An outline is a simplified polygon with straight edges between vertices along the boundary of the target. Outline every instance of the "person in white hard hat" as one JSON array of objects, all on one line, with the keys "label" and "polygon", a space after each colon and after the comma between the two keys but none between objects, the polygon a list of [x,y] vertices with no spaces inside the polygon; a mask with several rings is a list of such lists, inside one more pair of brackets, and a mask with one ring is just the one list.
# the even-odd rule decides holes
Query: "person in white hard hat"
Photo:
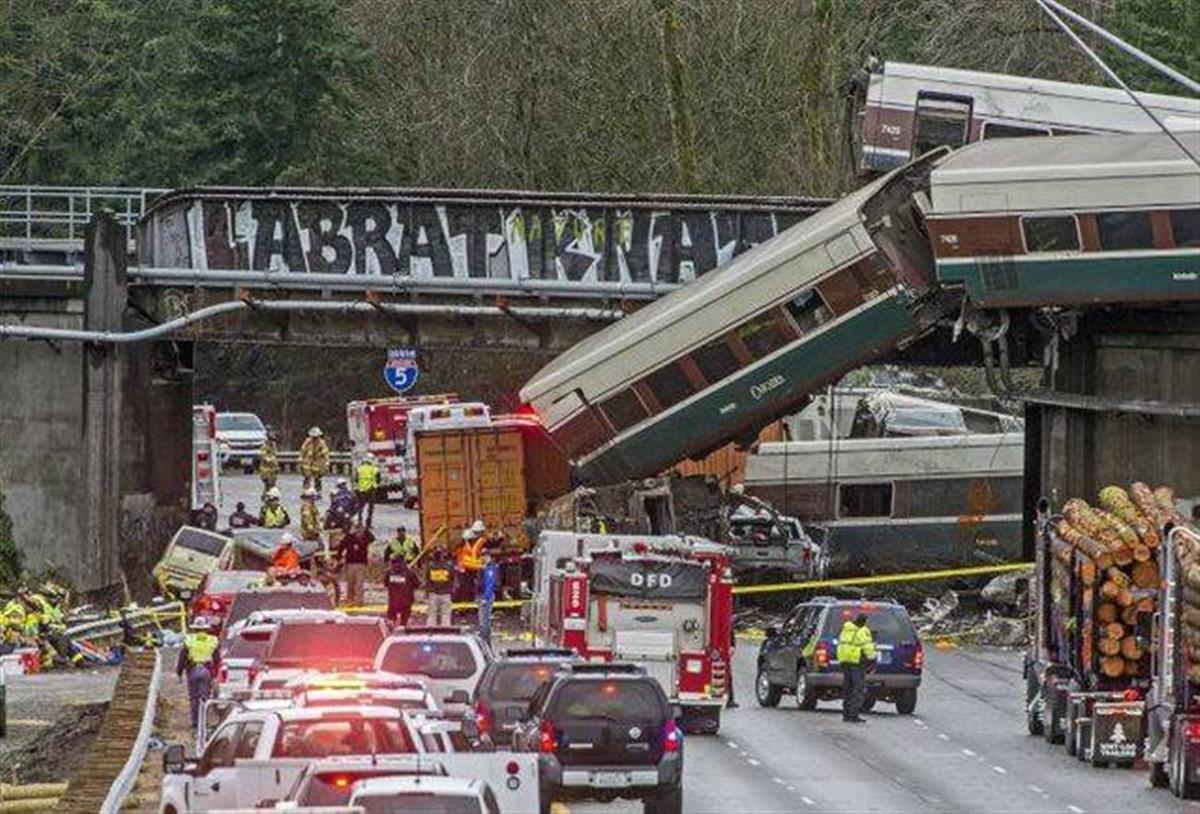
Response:
[{"label": "person in white hard hat", "polygon": [[355,494],[357,501],[356,519],[362,521],[364,509],[366,513],[365,527],[369,529],[372,527],[375,504],[380,483],[380,471],[375,461],[374,456],[369,453],[362,458],[355,471]]},{"label": "person in white hard hat", "polygon": [[279,487],[271,487],[266,494],[266,499],[260,510],[259,521],[264,528],[284,528],[290,524],[290,517],[288,513],[280,503],[281,495]]},{"label": "person in white hard hat", "polygon": [[214,625],[205,617],[199,616],[193,618],[189,626],[189,633],[185,638],[176,665],[176,674],[182,680],[186,677],[189,699],[192,729],[197,728],[202,703],[212,696],[213,678],[217,672],[219,639],[212,632]]},{"label": "person in white hard hat", "polygon": [[328,474],[330,462],[330,450],[324,438],[320,427],[314,426],[309,430],[299,452],[299,468],[304,480],[304,488],[314,487],[320,494],[322,487],[322,477]]},{"label": "person in white hard hat", "polygon": [[316,506],[317,494],[316,490],[311,487],[302,491],[300,510],[300,534],[302,539],[308,541],[318,541],[321,537],[321,523],[320,514]]}]

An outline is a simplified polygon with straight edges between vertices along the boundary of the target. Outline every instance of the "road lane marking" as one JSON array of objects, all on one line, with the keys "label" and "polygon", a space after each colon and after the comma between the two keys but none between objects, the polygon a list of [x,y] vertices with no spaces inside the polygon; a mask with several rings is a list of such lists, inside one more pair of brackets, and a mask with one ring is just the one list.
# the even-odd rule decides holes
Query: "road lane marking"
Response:
[{"label": "road lane marking", "polygon": [[1075,814],[1083,814],[1083,809],[1073,805],[1068,805],[1067,808]]},{"label": "road lane marking", "polygon": [[759,760],[752,758],[746,758],[747,762],[751,765],[756,767],[761,765],[761,762]]},{"label": "road lane marking", "polygon": [[965,755],[971,757],[975,757],[976,753],[970,749],[964,748],[960,751]]},{"label": "road lane marking", "polygon": [[735,750],[740,748],[738,744],[737,743],[732,741],[728,741],[727,744],[728,747]]},{"label": "road lane marking", "polygon": [[772,778],[773,782],[780,785],[785,785],[785,781],[780,778],[776,777]]},{"label": "road lane marking", "polygon": [[1044,793],[1044,790],[1038,786],[1031,784],[1030,783],[1027,787],[1034,792],[1039,794]]},{"label": "road lane marking", "polygon": [[1002,767],[995,765],[992,766],[993,771],[997,772],[997,773],[1002,775],[1007,774],[1007,771]]},{"label": "road lane marking", "polygon": [[804,804],[810,806],[814,806],[816,802],[806,796],[802,796],[801,799]]},{"label": "road lane marking", "polygon": [[950,739],[948,735],[944,733],[939,733],[938,735],[939,739],[941,739],[945,741],[949,741]]}]

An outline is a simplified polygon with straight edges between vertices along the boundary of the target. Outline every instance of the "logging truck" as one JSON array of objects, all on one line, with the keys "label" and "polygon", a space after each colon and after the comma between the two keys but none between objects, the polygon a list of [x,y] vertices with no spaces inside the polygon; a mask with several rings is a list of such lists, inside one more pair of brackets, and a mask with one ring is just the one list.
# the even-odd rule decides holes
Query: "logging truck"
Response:
[{"label": "logging truck", "polygon": [[1027,717],[1029,734],[1042,735],[1051,743],[1065,743],[1068,753],[1096,765],[1132,765],[1142,758],[1145,707],[1143,699],[1151,678],[1147,645],[1152,637],[1159,571],[1152,550],[1140,540],[1128,546],[1115,542],[1110,546],[1078,531],[1088,525],[1097,513],[1081,501],[1068,501],[1061,516],[1039,512],[1034,593],[1034,635],[1025,662]]},{"label": "logging truck", "polygon": [[1153,680],[1147,700],[1147,755],[1151,784],[1160,787],[1169,786],[1173,794],[1184,799],[1200,799],[1200,558],[1200,532],[1182,525],[1171,529],[1165,534],[1160,557],[1162,576],[1155,638]]}]

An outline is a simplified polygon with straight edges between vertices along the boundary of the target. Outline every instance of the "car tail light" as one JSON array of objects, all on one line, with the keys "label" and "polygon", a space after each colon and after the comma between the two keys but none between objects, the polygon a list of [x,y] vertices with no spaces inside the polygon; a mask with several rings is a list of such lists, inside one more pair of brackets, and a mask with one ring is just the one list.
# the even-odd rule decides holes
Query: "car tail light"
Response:
[{"label": "car tail light", "polygon": [[1200,741],[1200,720],[1187,721],[1184,731],[1185,738],[1190,742],[1195,742]]},{"label": "car tail light", "polygon": [[1128,702],[1134,702],[1140,700],[1141,694],[1137,688],[1127,688],[1122,695],[1124,700]]},{"label": "car tail light", "polygon": [[818,669],[823,669],[829,665],[830,660],[829,651],[829,647],[827,642],[822,641],[817,643],[814,650],[814,657],[815,663]]},{"label": "car tail light", "polygon": [[491,733],[493,726],[493,717],[489,708],[482,700],[476,703],[475,716],[478,729],[481,734]]},{"label": "car tail light", "polygon": [[542,720],[540,728],[540,734],[539,751],[542,753],[552,753],[556,751],[558,744],[553,722],[549,720]]},{"label": "car tail light", "polygon": [[924,654],[923,653],[923,647],[918,641],[912,660],[912,667],[917,670],[923,669]]},{"label": "car tail light", "polygon": [[667,721],[663,726],[662,737],[662,746],[664,752],[680,752],[682,745],[682,734],[676,722],[672,719]]},{"label": "car tail light", "polygon": [[224,683],[228,681],[228,668],[222,663],[218,668],[216,679],[218,683]]}]

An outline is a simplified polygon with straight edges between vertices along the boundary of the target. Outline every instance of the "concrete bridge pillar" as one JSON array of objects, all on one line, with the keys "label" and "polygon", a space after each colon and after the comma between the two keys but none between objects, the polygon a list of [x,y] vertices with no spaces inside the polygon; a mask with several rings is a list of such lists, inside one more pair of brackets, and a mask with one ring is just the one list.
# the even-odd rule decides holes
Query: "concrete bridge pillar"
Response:
[{"label": "concrete bridge pillar", "polygon": [[[26,554],[26,566],[35,573],[51,568],[71,580],[78,589],[91,594],[128,588],[142,597],[150,591],[149,572],[174,530],[187,518],[192,386],[190,343],[164,342],[132,344],[7,340],[0,343],[0,490],[5,494],[17,544]],[[68,329],[120,333],[148,326],[149,322],[129,307],[125,231],[110,215],[100,214],[91,222],[85,241],[84,282],[14,281],[0,288],[0,321]]]}]

